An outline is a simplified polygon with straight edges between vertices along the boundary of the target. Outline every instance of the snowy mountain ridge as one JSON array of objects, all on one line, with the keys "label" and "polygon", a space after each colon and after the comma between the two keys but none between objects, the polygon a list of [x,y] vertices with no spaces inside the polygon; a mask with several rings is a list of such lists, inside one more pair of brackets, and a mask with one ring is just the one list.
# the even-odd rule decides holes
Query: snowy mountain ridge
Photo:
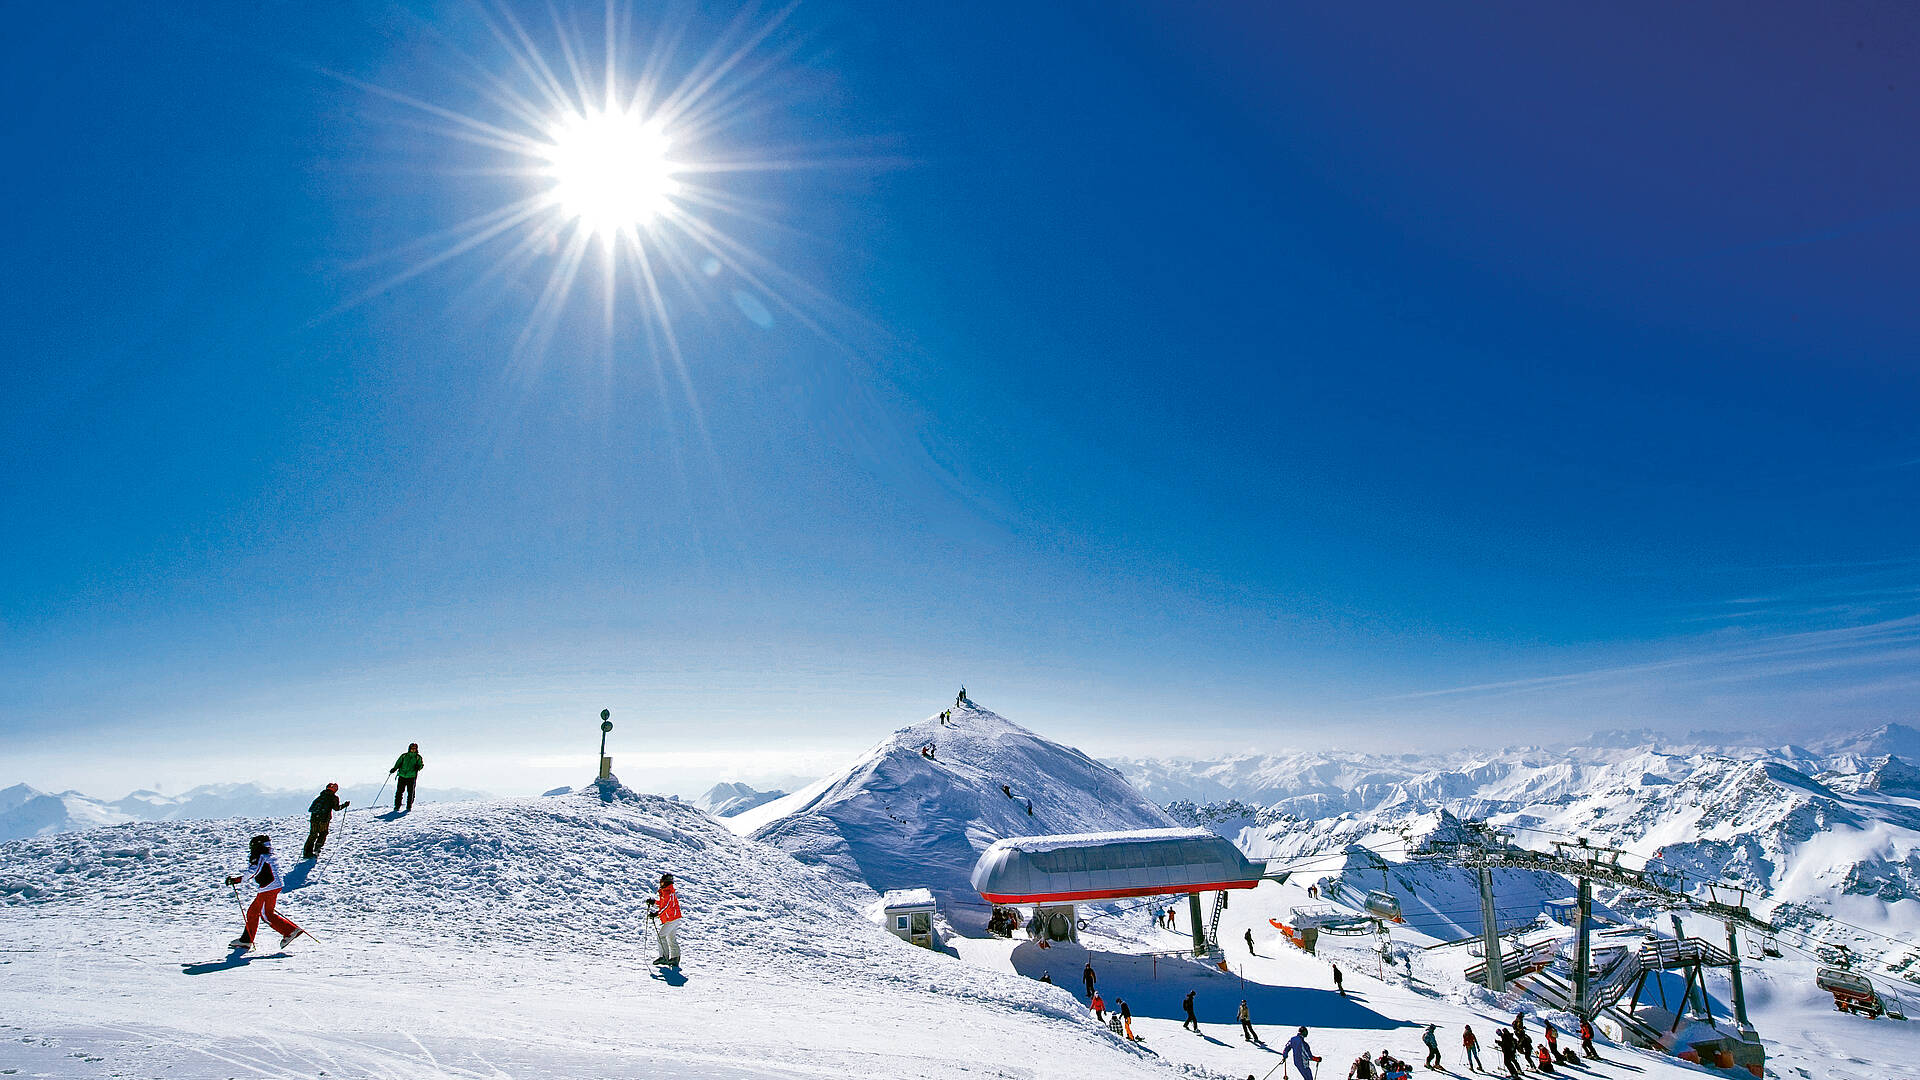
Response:
[{"label": "snowy mountain ridge", "polygon": [[786,796],[787,792],[779,790],[760,791],[744,783],[736,782],[721,782],[696,799],[692,803],[716,818],[731,817]]},{"label": "snowy mountain ridge", "polygon": [[728,819],[731,827],[848,881],[879,890],[928,887],[956,925],[985,924],[986,907],[968,881],[980,852],[1002,837],[1171,827],[1175,823],[1165,812],[1135,791],[1119,773],[1079,751],[1048,740],[969,701],[954,707],[950,725],[935,715],[893,733],[848,766],[802,790]]},{"label": "snowy mountain ridge", "polygon": [[1336,890],[1384,870],[1365,850],[1383,852],[1396,865],[1408,858],[1411,840],[1453,818],[1482,818],[1515,831],[1516,842],[1533,849],[1580,837],[1628,852],[1633,866],[1645,863],[1678,872],[1693,882],[1729,882],[1750,887],[1776,922],[1824,942],[1848,942],[1894,971],[1920,975],[1920,949],[1911,945],[1920,929],[1920,767],[1886,750],[1905,748],[1917,733],[1899,724],[1862,734],[1830,738],[1810,748],[1793,746],[1730,752],[1645,745],[1580,747],[1551,752],[1528,747],[1494,754],[1461,753],[1428,757],[1337,754],[1239,757],[1213,762],[1119,762],[1149,790],[1207,793],[1240,788],[1252,797],[1169,800],[1173,816],[1229,835],[1253,858],[1304,860]]}]

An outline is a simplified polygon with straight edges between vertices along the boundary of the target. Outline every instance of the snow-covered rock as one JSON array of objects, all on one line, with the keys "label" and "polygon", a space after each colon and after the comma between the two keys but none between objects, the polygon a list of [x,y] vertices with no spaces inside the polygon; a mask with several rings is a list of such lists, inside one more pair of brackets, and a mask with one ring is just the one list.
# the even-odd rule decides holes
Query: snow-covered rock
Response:
[{"label": "snow-covered rock", "polygon": [[925,886],[933,891],[947,917],[960,927],[984,926],[989,911],[968,882],[980,852],[1002,837],[1170,827],[1178,823],[1129,785],[1118,772],[1069,747],[1048,740],[977,705],[968,702],[952,710],[952,723],[943,725],[937,715],[897,731],[847,767],[798,792],[728,819],[733,828],[786,851],[801,861],[877,891]]}]

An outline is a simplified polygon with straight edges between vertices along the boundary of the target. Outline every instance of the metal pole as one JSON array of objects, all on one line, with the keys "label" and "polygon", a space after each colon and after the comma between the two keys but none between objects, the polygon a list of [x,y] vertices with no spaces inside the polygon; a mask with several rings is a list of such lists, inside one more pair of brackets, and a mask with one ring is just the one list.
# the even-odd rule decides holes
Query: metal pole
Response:
[{"label": "metal pole", "polygon": [[1574,983],[1574,1012],[1585,1020],[1593,1019],[1589,1007],[1590,930],[1591,925],[1592,889],[1590,879],[1580,878],[1578,882],[1578,894]]},{"label": "metal pole", "polygon": [[1491,869],[1490,865],[1483,865],[1478,869],[1482,918],[1482,938],[1487,961],[1487,988],[1495,992],[1505,991],[1504,964],[1494,905]]},{"label": "metal pole", "polygon": [[1732,960],[1730,971],[1732,1000],[1737,1025],[1744,1030],[1751,1027],[1747,1014],[1742,980],[1740,959],[1734,921],[1728,920],[1726,924],[1728,942],[1727,947]]},{"label": "metal pole", "polygon": [[1207,954],[1207,946],[1206,931],[1199,893],[1188,893],[1190,904],[1190,918],[1192,926],[1193,949],[1196,956],[1203,956]]}]

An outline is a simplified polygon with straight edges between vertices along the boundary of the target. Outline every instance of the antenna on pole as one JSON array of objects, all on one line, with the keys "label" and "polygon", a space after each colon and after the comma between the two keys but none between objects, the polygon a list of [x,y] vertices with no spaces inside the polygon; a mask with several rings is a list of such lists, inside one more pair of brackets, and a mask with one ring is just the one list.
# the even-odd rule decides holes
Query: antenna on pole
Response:
[{"label": "antenna on pole", "polygon": [[600,750],[599,780],[604,781],[612,779],[611,760],[606,753],[606,740],[613,727],[610,717],[610,709],[602,709],[600,713],[601,723],[600,728],[602,735]]}]

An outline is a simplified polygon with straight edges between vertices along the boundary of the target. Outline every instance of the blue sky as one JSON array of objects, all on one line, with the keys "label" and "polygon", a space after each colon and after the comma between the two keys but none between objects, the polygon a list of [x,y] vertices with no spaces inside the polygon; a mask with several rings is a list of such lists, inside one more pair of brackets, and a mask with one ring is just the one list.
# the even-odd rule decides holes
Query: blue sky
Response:
[{"label": "blue sky", "polygon": [[[0,751],[31,783],[101,788],[233,778],[304,784],[422,741],[465,786],[534,791],[573,778],[592,751],[594,713],[616,709],[616,748],[661,789],[813,772],[968,686],[982,703],[1098,753],[1528,742],[1621,726],[1807,733],[1912,717],[1920,694],[1920,433],[1917,17],[1892,9],[1406,7],[1343,11],[1251,5],[896,5],[803,3],[715,87],[719,126],[684,144],[687,155],[807,166],[714,175],[734,208],[711,218],[776,270],[700,269],[662,287],[683,362],[670,360],[627,291],[608,322],[592,279],[542,321],[548,250],[506,266],[509,235],[396,282],[449,228],[538,187],[400,96],[497,122],[482,72],[525,83],[475,4],[208,5],[191,14],[65,6],[4,37],[10,239],[0,311],[11,358],[0,370]],[[670,81],[727,34],[732,8],[676,8],[684,47],[663,65]],[[662,18],[648,6],[618,38],[636,57],[658,49]],[[545,6],[511,7],[546,54],[556,54]],[[559,6],[594,50],[603,8]]]}]

